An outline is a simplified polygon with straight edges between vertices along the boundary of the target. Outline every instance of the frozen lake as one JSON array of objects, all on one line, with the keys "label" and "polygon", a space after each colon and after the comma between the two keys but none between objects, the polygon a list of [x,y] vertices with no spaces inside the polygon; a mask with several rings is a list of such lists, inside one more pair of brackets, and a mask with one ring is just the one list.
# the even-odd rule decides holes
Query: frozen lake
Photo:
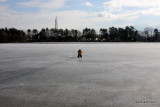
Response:
[{"label": "frozen lake", "polygon": [[[0,44],[0,107],[160,107],[160,43],[53,43],[55,44],[47,43],[31,43],[26,44]],[[78,49],[82,49],[83,53],[83,58],[77,58],[77,53]]]}]

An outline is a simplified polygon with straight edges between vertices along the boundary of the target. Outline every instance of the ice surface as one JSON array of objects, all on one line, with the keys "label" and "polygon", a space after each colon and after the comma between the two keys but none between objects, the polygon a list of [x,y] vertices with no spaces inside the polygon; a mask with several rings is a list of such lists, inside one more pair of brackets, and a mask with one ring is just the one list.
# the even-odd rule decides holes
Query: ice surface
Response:
[{"label": "ice surface", "polygon": [[[159,43],[30,43],[26,44],[0,44],[0,107],[160,107],[160,45]],[[83,53],[83,58],[77,58],[77,53],[78,49],[82,49]]]}]

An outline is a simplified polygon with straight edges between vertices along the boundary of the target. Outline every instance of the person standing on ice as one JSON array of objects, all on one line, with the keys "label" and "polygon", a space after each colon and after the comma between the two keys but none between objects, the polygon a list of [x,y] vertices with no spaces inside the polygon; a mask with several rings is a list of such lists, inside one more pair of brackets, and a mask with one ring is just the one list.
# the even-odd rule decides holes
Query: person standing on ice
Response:
[{"label": "person standing on ice", "polygon": [[78,58],[81,57],[82,57],[82,50],[80,48],[78,51]]}]

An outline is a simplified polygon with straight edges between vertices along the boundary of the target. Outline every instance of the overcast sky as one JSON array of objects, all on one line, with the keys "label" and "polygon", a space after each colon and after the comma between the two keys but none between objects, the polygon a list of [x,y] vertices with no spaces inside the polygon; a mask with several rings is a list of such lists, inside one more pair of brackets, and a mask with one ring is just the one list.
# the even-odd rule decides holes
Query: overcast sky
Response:
[{"label": "overcast sky", "polygon": [[9,27],[14,27],[16,28],[25,30],[30,28],[31,29],[35,28],[40,30],[42,28],[54,28],[55,25],[54,22],[56,15],[58,18],[58,27],[61,28],[76,29],[81,30],[86,27],[98,29],[102,28],[106,28],[114,26],[115,27],[120,27],[131,26],[129,25],[135,26],[136,29],[141,30],[145,28],[143,27],[151,27],[156,28],[154,27],[160,28],[160,0],[0,0],[0,28]]}]

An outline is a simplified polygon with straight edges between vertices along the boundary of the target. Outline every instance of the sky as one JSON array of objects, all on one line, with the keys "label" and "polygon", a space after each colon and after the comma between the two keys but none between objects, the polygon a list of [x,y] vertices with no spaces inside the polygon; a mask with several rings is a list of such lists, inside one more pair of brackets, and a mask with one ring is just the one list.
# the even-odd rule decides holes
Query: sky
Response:
[{"label": "sky", "polygon": [[93,28],[97,30],[101,28],[117,27],[133,26],[138,30],[144,30],[145,27],[151,27],[160,29],[160,0],[0,0],[0,28],[8,27],[9,28],[13,27],[19,29],[25,30],[30,29],[37,29],[39,30],[43,28],[54,28],[55,26],[55,21],[56,15],[58,18],[58,28],[66,29],[75,29],[82,30],[87,27],[89,28]]}]

